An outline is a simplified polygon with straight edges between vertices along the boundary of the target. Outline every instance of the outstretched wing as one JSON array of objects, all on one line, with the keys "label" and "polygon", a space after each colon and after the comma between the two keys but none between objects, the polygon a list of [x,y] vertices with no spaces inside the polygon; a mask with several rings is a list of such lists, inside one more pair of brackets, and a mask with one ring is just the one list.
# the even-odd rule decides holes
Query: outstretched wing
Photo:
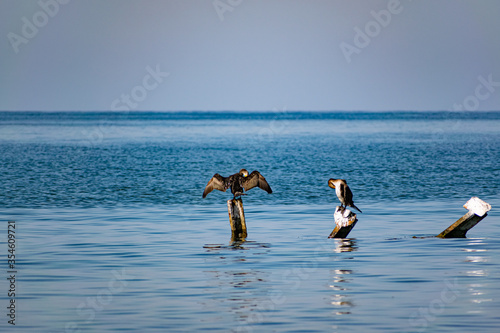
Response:
[{"label": "outstretched wing", "polygon": [[214,189],[219,190],[224,192],[226,191],[228,187],[226,187],[226,178],[216,173],[210,180],[206,186],[204,190],[202,198],[203,197],[204,199],[207,195],[209,193]]},{"label": "outstretched wing", "polygon": [[246,177],[242,180],[241,184],[245,191],[247,191],[257,186],[262,189],[269,193],[273,193],[271,188],[264,177],[257,171],[253,171],[250,175]]}]

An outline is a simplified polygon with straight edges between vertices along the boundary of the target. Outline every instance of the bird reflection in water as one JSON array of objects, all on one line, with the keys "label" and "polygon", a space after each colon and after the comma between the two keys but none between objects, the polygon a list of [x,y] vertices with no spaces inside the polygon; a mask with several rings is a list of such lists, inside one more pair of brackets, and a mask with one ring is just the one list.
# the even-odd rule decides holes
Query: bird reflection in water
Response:
[{"label": "bird reflection in water", "polygon": [[212,319],[215,321],[220,321],[220,316],[224,313],[234,319],[237,325],[244,327],[256,322],[256,318],[260,318],[264,306],[269,297],[267,292],[270,287],[266,287],[266,284],[270,283],[268,277],[269,273],[261,270],[256,270],[251,268],[253,260],[260,255],[268,255],[269,251],[270,245],[266,243],[259,243],[254,241],[236,240],[227,245],[208,244],[204,246],[208,254],[214,254],[207,260],[214,260],[219,263],[208,265],[219,269],[203,272],[209,276],[207,280],[208,284],[206,294],[211,294],[210,300],[210,304],[206,304],[206,308],[213,309],[217,313],[217,317]]},{"label": "bird reflection in water", "polygon": [[[334,308],[334,315],[342,315],[351,314],[351,310],[355,305],[349,293],[350,290],[349,285],[353,279],[349,276],[354,272],[348,269],[333,269],[331,271],[332,281],[329,286],[333,293],[330,297],[330,303]],[[351,252],[359,250],[355,239],[346,239],[335,239],[336,242],[334,251],[337,253]],[[349,259],[348,257],[343,259]]]},{"label": "bird reflection in water", "polygon": [[[206,304],[206,308],[216,310],[217,317],[225,313],[235,320],[235,324],[246,325],[254,314],[259,312],[264,296],[258,292],[263,289],[260,284],[265,283],[265,272],[256,270],[240,271],[230,271],[218,270],[205,272],[210,276],[208,292],[212,293],[210,304]],[[213,319],[218,322],[218,317]]]},{"label": "bird reflection in water", "polygon": [[340,239],[335,239],[336,241],[335,253],[350,252],[357,251],[358,247],[356,244],[356,239],[342,238],[343,239],[338,238]]},{"label": "bird reflection in water", "polygon": [[349,294],[348,293],[350,289],[348,284],[353,280],[347,276],[353,274],[353,270],[335,269],[331,271],[332,277],[332,282],[329,287],[335,292],[331,296],[330,304],[335,307],[335,315],[340,315],[351,314],[350,308],[354,307],[354,303],[353,303]]}]

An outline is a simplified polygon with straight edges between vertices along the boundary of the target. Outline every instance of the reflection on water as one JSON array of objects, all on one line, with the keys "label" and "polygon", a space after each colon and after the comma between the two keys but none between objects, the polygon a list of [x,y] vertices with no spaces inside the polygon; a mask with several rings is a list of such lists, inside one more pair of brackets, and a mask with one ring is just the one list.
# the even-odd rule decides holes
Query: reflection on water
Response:
[{"label": "reflection on water", "polygon": [[358,247],[356,245],[356,239],[350,239],[344,238],[346,239],[335,239],[336,241],[336,246],[335,251],[336,253],[349,252],[357,251]]},{"label": "reflection on water", "polygon": [[[333,306],[335,315],[342,315],[351,314],[351,310],[355,305],[352,299],[350,283],[353,281],[351,276],[354,272],[350,269],[346,269],[336,268],[331,270],[330,271],[331,281],[329,285],[329,289],[335,291],[330,296],[330,304]],[[351,239],[346,238],[342,239],[335,239],[335,247],[334,252],[339,254],[342,253],[358,251],[358,248],[356,239]],[[344,259],[352,259],[352,257],[344,257]]]},{"label": "reflection on water", "polygon": [[488,261],[487,259],[479,256],[467,256],[465,261],[468,262],[484,262]]},{"label": "reflection on water", "polygon": [[207,250],[208,253],[218,253],[222,250],[249,250],[262,249],[266,249],[270,248],[270,244],[266,243],[261,243],[253,241],[239,240],[234,241],[231,239],[230,245],[214,244],[206,244],[202,247]]},{"label": "reflection on water", "polygon": [[241,249],[245,250],[245,246],[242,246],[246,243],[246,239],[244,238],[238,237],[233,234],[231,238],[230,247],[231,247],[235,249]]},{"label": "reflection on water", "polygon": [[[112,295],[112,299],[96,313],[94,321],[88,324],[88,331],[108,332],[122,330],[149,332],[196,332],[201,331],[224,332],[289,332],[376,331],[380,332],[453,331],[458,327],[498,328],[500,242],[498,237],[499,227],[492,223],[481,225],[472,234],[488,234],[486,238],[452,239],[398,237],[391,240],[385,239],[386,233],[374,236],[386,219],[385,215],[355,230],[356,239],[327,239],[331,221],[328,216],[323,220],[322,233],[316,237],[320,223],[302,218],[305,212],[311,212],[311,207],[305,205],[292,212],[263,205],[252,221],[251,240],[230,242],[226,221],[226,213],[218,207],[199,209],[200,221],[212,221],[215,216],[221,225],[212,224],[200,233],[197,224],[190,225],[178,220],[178,211],[174,208],[129,209],[37,210],[15,215],[23,241],[24,265],[21,292],[26,296],[20,316],[26,323],[21,331],[64,332],[66,323],[75,321],[81,328],[91,306],[79,310],[79,305],[109,289],[110,271],[124,269],[128,277],[123,291]],[[386,225],[387,230],[418,224],[424,230],[435,228],[435,224],[422,222],[420,212],[405,217],[409,222],[402,222],[399,215]],[[410,204],[396,204],[393,208],[406,212]],[[274,223],[259,219],[260,214],[270,217]],[[8,290],[5,278],[0,289]],[[455,213],[450,213],[443,224],[454,217]],[[282,218],[283,211],[292,218]],[[401,233],[413,235],[415,230]],[[435,208],[444,204],[436,202]]]},{"label": "reflection on water", "polygon": [[353,304],[352,298],[349,294],[350,289],[348,284],[353,280],[347,275],[354,274],[352,270],[336,269],[331,271],[332,278],[332,282],[329,286],[331,290],[334,290],[334,294],[331,295],[331,299],[330,303],[335,309],[334,313],[337,315],[351,314],[350,308],[354,307],[354,302]]},{"label": "reflection on water", "polygon": [[247,323],[253,312],[258,311],[261,303],[261,297],[256,291],[260,289],[260,285],[266,281],[266,275],[263,271],[253,270],[213,270],[205,272],[208,278],[208,285],[212,290],[212,296],[211,301],[217,304],[205,304],[210,308],[221,308],[228,309],[235,321],[239,323]]},{"label": "reflection on water", "polygon": [[[488,260],[487,256],[486,249],[480,247],[484,241],[481,239],[472,239],[467,242],[467,247],[463,249],[464,252],[469,253],[473,253],[476,255],[470,255],[468,254],[465,258],[464,262],[476,263],[487,262]],[[487,270],[481,269],[475,269],[477,268],[466,271],[466,276],[487,276],[488,274]]]},{"label": "reflection on water", "polygon": [[[467,285],[467,290],[470,296],[470,302],[476,305],[474,310],[467,312],[477,314],[482,312],[482,303],[488,303],[493,301],[493,299],[489,297],[489,293],[486,285],[480,281],[483,281],[482,277],[486,278],[489,274],[488,270],[475,267],[474,268],[466,271],[465,275],[469,277],[476,277],[475,282]],[[485,247],[483,239],[472,239],[467,242],[467,247],[462,250],[467,253],[464,261],[474,266],[480,265],[482,266],[489,261],[489,256],[488,251]]]},{"label": "reflection on water", "polygon": [[230,315],[231,320],[238,324],[238,331],[243,331],[250,325],[262,321],[262,311],[271,309],[266,302],[267,291],[263,285],[269,283],[268,273],[262,270],[253,269],[247,265],[252,265],[253,256],[268,255],[270,244],[243,240],[232,240],[230,245],[210,244],[205,245],[206,252],[213,255],[209,266],[217,268],[203,272],[207,275],[207,294],[211,294],[206,307],[211,308],[224,309],[226,313],[220,313],[221,317]]}]

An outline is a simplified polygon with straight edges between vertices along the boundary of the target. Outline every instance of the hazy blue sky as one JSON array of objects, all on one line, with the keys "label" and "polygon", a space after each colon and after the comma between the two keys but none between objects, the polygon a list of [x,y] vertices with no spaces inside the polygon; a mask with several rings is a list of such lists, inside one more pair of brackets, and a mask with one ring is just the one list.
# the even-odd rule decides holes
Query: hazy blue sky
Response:
[{"label": "hazy blue sky", "polygon": [[0,110],[274,110],[450,110],[461,107],[471,110],[500,110],[500,0],[462,0],[379,0],[368,1],[324,0],[83,0],[0,0],[0,65]]}]

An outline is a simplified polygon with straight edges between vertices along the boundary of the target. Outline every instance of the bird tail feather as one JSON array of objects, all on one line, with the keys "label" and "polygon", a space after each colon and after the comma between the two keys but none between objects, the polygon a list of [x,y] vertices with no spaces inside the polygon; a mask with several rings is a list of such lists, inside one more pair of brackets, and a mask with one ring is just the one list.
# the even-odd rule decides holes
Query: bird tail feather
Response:
[{"label": "bird tail feather", "polygon": [[352,207],[356,209],[361,213],[363,212],[358,208],[358,207],[353,204]]}]

